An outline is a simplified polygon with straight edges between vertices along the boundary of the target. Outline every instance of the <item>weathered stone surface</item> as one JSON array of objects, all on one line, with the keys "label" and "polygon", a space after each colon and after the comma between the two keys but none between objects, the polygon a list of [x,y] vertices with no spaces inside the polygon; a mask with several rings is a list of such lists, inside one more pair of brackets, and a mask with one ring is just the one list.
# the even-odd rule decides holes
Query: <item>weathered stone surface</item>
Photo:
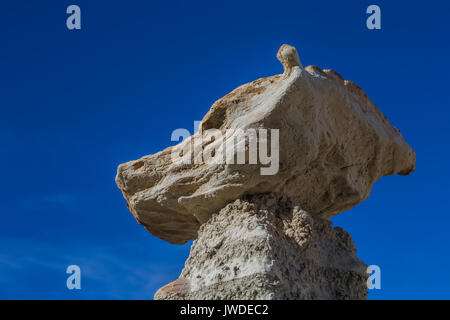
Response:
[{"label": "weathered stone surface", "polygon": [[[286,45],[281,47],[277,56],[284,66],[284,74],[260,79],[241,86],[213,104],[211,108],[202,121],[201,130],[194,135],[193,139],[213,128],[223,132],[227,141],[235,138],[226,129],[243,129],[256,128],[279,129],[279,172],[274,175],[261,175],[261,165],[216,164],[212,163],[188,164],[174,163],[171,158],[172,151],[181,151],[192,139],[186,139],[177,146],[168,148],[158,153],[119,166],[116,181],[123,194],[134,217],[154,235],[175,244],[181,244],[196,238],[199,227],[228,203],[242,196],[271,192],[282,194],[294,204],[313,215],[327,219],[360,203],[368,197],[374,182],[384,175],[407,174],[413,171],[415,166],[415,153],[405,141],[399,131],[390,124],[386,118],[359,87],[352,82],[344,80],[332,70],[322,70],[314,66],[303,68],[295,48]],[[201,149],[216,148],[221,141],[202,144]]]},{"label": "weathered stone surface", "polygon": [[294,206],[284,197],[271,194],[247,197],[228,204],[200,228],[198,238],[192,246],[190,255],[178,280],[160,289],[155,295],[155,299],[348,299],[365,299],[367,295],[367,267],[356,255],[356,250],[349,234],[340,228],[333,228],[331,222],[306,212]]}]

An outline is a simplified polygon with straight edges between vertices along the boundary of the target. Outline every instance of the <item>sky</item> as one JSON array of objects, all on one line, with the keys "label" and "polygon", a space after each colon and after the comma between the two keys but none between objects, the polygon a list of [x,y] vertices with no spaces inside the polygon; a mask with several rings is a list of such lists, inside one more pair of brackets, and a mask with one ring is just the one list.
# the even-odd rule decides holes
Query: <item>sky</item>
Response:
[{"label": "sky", "polygon": [[[381,267],[381,289],[369,291],[369,299],[450,299],[449,204],[450,174],[448,169],[450,128],[449,67],[450,4],[440,1],[300,1],[140,1],[30,0],[26,1],[3,1],[0,16],[0,144],[1,150],[0,219],[0,299],[151,299],[158,288],[177,278],[189,253],[191,242],[182,246],[170,244],[151,235],[135,221],[114,181],[117,165],[159,151],[171,145],[170,134],[177,128],[193,130],[194,120],[201,120],[214,102],[241,84],[283,72],[275,56],[280,44],[287,43],[297,47],[302,63],[336,71],[346,79],[357,83],[403,135],[417,153],[416,171],[408,176],[388,176],[375,183],[368,200],[332,219],[333,223],[349,232],[356,244],[359,257],[369,265]],[[371,3],[381,7],[381,30],[368,30],[366,9]],[[66,8],[74,3],[81,8],[81,30],[68,30]],[[81,267],[81,290],[68,290],[66,268],[73,264]]]}]

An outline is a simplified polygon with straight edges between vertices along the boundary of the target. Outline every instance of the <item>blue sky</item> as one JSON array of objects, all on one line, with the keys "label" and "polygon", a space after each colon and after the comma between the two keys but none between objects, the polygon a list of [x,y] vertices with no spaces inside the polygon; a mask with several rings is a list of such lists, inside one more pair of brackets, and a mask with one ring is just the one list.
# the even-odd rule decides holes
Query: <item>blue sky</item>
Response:
[{"label": "blue sky", "polygon": [[[283,71],[275,56],[280,45],[286,43],[296,46],[303,64],[332,69],[361,86],[417,152],[417,170],[410,176],[386,177],[376,183],[369,199],[351,210],[333,218],[334,224],[348,230],[356,243],[358,254],[366,263],[380,265],[382,273],[382,289],[370,292],[369,299],[449,299],[449,192],[448,152],[450,104],[448,92],[450,68],[449,63],[450,5],[442,1],[411,2],[407,1],[204,1],[39,1],[10,1],[3,3],[0,18],[0,134],[2,181],[0,185],[0,299],[151,299],[156,289],[178,277],[189,251],[189,245],[172,245],[152,236],[134,220],[114,182],[117,165],[171,146],[170,135],[175,128],[192,129],[194,120],[200,120],[213,102],[241,84]],[[70,31],[65,27],[66,7],[72,4],[80,5],[82,12],[82,30]],[[370,31],[366,28],[366,9],[371,3],[381,6],[382,30]],[[82,289],[69,291],[66,287],[66,266],[78,264],[82,271]]]}]

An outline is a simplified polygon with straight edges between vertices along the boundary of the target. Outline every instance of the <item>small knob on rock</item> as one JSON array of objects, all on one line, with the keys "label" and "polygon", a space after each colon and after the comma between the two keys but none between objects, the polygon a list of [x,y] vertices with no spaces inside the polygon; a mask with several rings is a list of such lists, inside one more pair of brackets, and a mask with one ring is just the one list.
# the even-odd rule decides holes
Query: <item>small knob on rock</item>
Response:
[{"label": "small knob on rock", "polygon": [[278,51],[277,56],[278,60],[282,63],[284,70],[284,75],[289,75],[292,71],[294,67],[299,66],[297,67],[303,68],[303,67],[300,61],[296,48],[292,46],[285,44],[283,44]]}]

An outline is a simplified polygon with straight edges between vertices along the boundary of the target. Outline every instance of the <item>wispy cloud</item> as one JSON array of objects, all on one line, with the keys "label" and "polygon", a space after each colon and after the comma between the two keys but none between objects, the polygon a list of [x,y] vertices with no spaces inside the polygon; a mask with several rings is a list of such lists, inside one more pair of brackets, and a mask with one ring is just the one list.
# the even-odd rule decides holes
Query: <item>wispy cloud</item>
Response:
[{"label": "wispy cloud", "polygon": [[61,192],[60,193],[44,194],[26,198],[22,199],[20,204],[22,208],[28,211],[37,211],[45,209],[61,207],[72,205],[78,202],[78,197],[71,193]]},{"label": "wispy cloud", "polygon": [[[104,245],[71,243],[51,243],[34,240],[0,237],[0,299],[71,299],[75,298],[90,299],[152,299],[156,290],[163,285],[175,279],[181,270],[179,265],[155,263],[151,261],[152,253],[144,254],[137,243],[126,243],[116,247],[109,247]],[[82,275],[82,289],[76,292],[67,289],[65,283],[68,276],[65,272],[67,266],[72,264],[80,265]]]}]

